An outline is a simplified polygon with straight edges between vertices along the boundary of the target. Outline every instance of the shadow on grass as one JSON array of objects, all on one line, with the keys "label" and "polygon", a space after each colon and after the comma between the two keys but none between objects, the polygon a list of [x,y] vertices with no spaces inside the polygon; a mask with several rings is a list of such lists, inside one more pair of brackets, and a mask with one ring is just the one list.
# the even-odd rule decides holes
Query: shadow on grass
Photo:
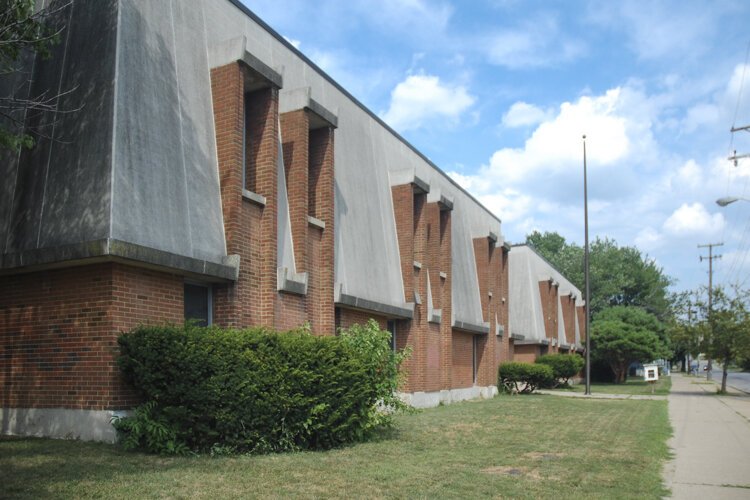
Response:
[{"label": "shadow on grass", "polygon": [[107,483],[116,481],[124,476],[145,474],[156,469],[177,469],[189,466],[191,460],[169,458],[126,452],[114,445],[81,442],[75,447],[70,447],[70,442],[39,438],[4,438],[0,439],[0,484],[3,484],[3,498],[44,498],[53,496],[67,496],[73,493],[70,488],[78,483],[85,482]]},{"label": "shadow on grass", "polygon": [[[137,484],[141,478],[154,473],[168,473],[172,476],[204,470],[214,461],[218,465],[223,460],[231,460],[243,457],[252,459],[251,455],[226,455],[214,458],[207,454],[181,457],[155,455],[126,451],[117,445],[77,441],[75,446],[71,446],[71,441],[29,437],[0,436],[0,498],[28,498],[75,497],[80,493],[79,484],[97,485],[94,495],[106,497],[109,491],[119,491],[123,484]],[[403,437],[401,431],[395,427],[376,430],[367,442],[384,442],[397,441]],[[362,443],[356,442],[340,446],[335,449],[352,448]],[[323,454],[326,450],[304,452]]]}]

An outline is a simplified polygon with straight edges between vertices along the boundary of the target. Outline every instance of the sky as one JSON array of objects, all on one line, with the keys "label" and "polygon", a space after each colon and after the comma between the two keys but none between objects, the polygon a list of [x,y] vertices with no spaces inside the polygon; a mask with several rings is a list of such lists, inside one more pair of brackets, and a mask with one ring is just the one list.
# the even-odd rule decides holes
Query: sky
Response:
[{"label": "sky", "polygon": [[715,249],[714,274],[715,284],[750,286],[750,202],[743,200],[723,208],[714,202],[724,196],[750,197],[750,157],[733,164],[727,156],[750,153],[750,131],[729,132],[732,127],[750,125],[750,69],[748,65],[750,1],[662,1],[378,0],[243,0],[246,5],[502,219],[503,236],[512,243],[522,243],[529,231],[555,231],[581,246],[584,240],[582,135],[586,134],[590,237],[614,238],[620,246],[635,246],[674,280],[673,291],[693,289],[708,283],[707,249],[698,249],[698,244],[725,243]]}]

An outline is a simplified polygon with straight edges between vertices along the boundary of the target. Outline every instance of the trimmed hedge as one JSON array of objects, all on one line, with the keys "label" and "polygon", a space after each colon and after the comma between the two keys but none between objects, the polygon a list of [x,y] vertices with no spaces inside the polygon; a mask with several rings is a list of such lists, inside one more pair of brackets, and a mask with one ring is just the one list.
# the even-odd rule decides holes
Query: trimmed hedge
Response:
[{"label": "trimmed hedge", "polygon": [[543,364],[551,367],[553,371],[553,375],[557,382],[563,385],[568,385],[569,379],[580,373],[585,364],[584,359],[580,356],[573,354],[567,354],[559,353],[557,354],[549,354],[543,355],[536,359],[536,364]]},{"label": "trimmed hedge", "polygon": [[551,383],[554,379],[554,375],[551,367],[543,364],[536,364],[520,362],[508,362],[500,364],[498,371],[498,386],[503,388],[507,391],[524,394],[525,393],[531,393],[539,387]]},{"label": "trimmed hedge", "polygon": [[[126,447],[162,453],[207,452],[265,452],[328,448],[363,439],[374,429],[391,423],[390,414],[382,411],[383,401],[390,402],[401,359],[389,349],[389,332],[382,332],[374,321],[356,332],[334,337],[317,337],[302,329],[281,334],[263,329],[238,330],[189,326],[143,326],[120,336],[121,355],[118,361],[123,374],[145,403],[133,415],[114,422]],[[359,348],[362,343],[378,346],[372,353]]]}]

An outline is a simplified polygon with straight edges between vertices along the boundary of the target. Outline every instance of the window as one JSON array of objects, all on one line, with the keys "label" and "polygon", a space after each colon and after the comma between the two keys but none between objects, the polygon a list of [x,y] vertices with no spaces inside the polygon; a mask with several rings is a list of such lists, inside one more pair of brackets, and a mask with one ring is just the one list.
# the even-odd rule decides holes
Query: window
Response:
[{"label": "window", "polygon": [[393,351],[396,351],[397,347],[396,342],[396,320],[388,320],[387,323],[387,329],[391,334],[391,347]]},{"label": "window", "polygon": [[184,320],[192,320],[197,326],[208,326],[212,324],[212,290],[208,285],[203,285],[184,283]]},{"label": "window", "polygon": [[477,354],[478,348],[477,344],[478,342],[478,338],[475,334],[472,338],[472,372],[473,384],[477,385],[477,377],[478,365]]},{"label": "window", "polygon": [[244,97],[243,133],[242,136],[243,141],[242,148],[242,188],[244,189],[253,190],[248,187],[250,178],[248,174],[250,157],[250,150],[251,142],[248,137],[248,133],[251,129],[251,115],[252,111],[250,105],[250,94],[245,92]]}]

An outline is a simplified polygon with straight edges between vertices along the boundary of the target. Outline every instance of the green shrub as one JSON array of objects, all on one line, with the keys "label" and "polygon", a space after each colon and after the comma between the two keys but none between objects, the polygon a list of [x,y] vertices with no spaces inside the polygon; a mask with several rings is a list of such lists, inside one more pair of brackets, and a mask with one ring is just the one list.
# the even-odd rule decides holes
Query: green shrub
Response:
[{"label": "green shrub", "polygon": [[339,335],[343,343],[356,353],[366,368],[368,376],[373,380],[378,404],[371,408],[369,426],[376,427],[390,427],[393,422],[393,414],[411,409],[397,395],[398,386],[404,381],[406,373],[398,371],[400,366],[411,354],[411,347],[395,353],[391,347],[391,333],[380,329],[379,324],[371,318],[365,325],[356,324],[347,329],[340,330]]},{"label": "green shrub", "polygon": [[[264,452],[330,448],[345,443],[364,439],[377,427],[390,424],[390,420],[375,410],[386,400],[385,387],[391,387],[401,358],[393,354],[388,357],[381,353],[388,345],[387,332],[345,332],[339,337],[317,337],[304,330],[279,334],[263,329],[238,330],[189,326],[142,326],[119,337],[121,355],[118,361],[124,375],[145,403],[133,416],[121,419],[115,424],[125,445],[154,452],[173,453],[168,446],[171,442],[196,452]],[[138,422],[156,422],[166,431],[149,440],[149,435]],[[360,347],[368,343],[374,347],[372,355]]]},{"label": "green shrub", "polygon": [[553,371],[550,366],[543,364],[535,364],[519,362],[508,362],[500,364],[498,371],[498,385],[507,391],[519,393],[531,393],[539,387],[549,383],[554,379]]},{"label": "green shrub", "polygon": [[536,364],[542,364],[552,367],[553,375],[556,383],[564,385],[568,385],[569,379],[580,373],[585,364],[584,359],[580,356],[573,354],[551,354],[543,355],[536,359]]}]

